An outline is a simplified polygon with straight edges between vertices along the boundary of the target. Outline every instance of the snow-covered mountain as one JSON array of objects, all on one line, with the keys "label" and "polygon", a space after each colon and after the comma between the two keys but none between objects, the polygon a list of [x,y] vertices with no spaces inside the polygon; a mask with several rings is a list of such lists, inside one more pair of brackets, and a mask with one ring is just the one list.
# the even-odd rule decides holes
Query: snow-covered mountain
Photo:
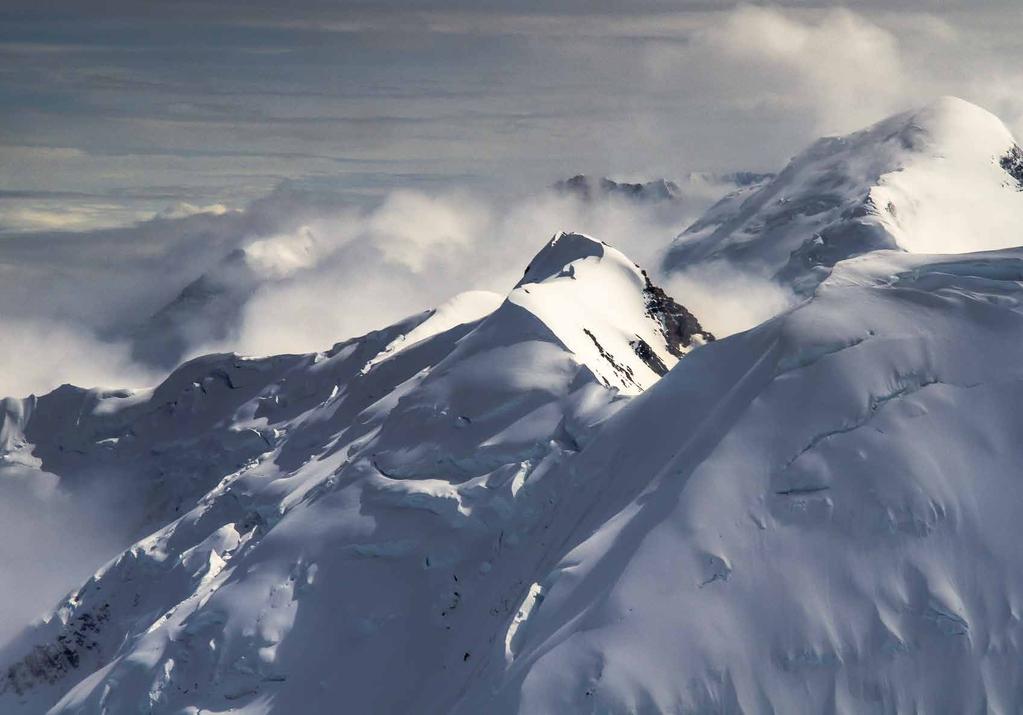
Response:
[{"label": "snow-covered mountain", "polygon": [[[5,401],[2,426],[4,464],[56,474],[69,490],[101,479],[122,486],[130,497],[117,509],[143,537],[0,655],[6,669],[0,688],[4,711],[38,712],[59,700],[54,712],[252,705],[271,695],[301,710],[343,701],[359,712],[410,706],[424,674],[419,657],[464,664],[470,657],[437,646],[476,637],[457,616],[461,601],[515,543],[549,526],[557,488],[544,477],[581,448],[597,425],[621,406],[623,398],[651,385],[693,347],[713,340],[690,314],[660,290],[620,252],[586,236],[560,233],[538,254],[507,299],[478,292],[321,354],[254,359],[219,354],[188,362],[153,391],[99,391],[65,387],[44,397]],[[308,657],[323,665],[345,661],[344,674],[320,685],[326,671],[302,665]],[[310,642],[326,622],[339,627],[327,641]],[[379,686],[385,669],[402,685]]]},{"label": "snow-covered mountain", "polygon": [[840,264],[810,302],[749,332],[727,338],[698,351],[608,421],[586,449],[554,477],[579,486],[561,505],[555,527],[533,543],[536,565],[517,617],[502,630],[457,700],[456,712],[789,712],[1016,712],[1022,707],[1023,559],[1018,513],[1023,497],[1020,400],[1023,396],[1023,250],[952,257],[882,253]]},{"label": "snow-covered mountain", "polygon": [[119,517],[131,523],[125,550],[0,652],[0,711],[18,713],[186,712],[309,713],[1014,712],[1023,709],[1023,527],[1019,527],[1023,365],[1023,248],[979,250],[1012,243],[1023,155],[999,122],[970,104],[948,99],[843,139],[819,142],[768,185],[722,202],[680,240],[670,258],[689,267],[724,258],[801,287],[804,301],[751,330],[717,340],[619,251],[585,235],[560,233],[542,249],[506,297],[478,291],[321,353],[258,358],[214,354],[186,363],[152,391],[61,389],[43,397],[4,401],[0,417],[0,476],[49,473],[71,492],[101,482],[117,487]]},{"label": "snow-covered mountain", "polygon": [[805,294],[813,290],[837,261],[877,249],[895,249],[917,253],[955,253],[1018,246],[1023,230],[1023,153],[1003,123],[989,112],[957,98],[944,97],[919,110],[899,114],[846,137],[821,139],[795,158],[774,179],[755,192],[741,190],[725,198],[677,238],[663,265],[670,271],[691,269],[707,262],[726,261],[745,270],[773,277]]}]

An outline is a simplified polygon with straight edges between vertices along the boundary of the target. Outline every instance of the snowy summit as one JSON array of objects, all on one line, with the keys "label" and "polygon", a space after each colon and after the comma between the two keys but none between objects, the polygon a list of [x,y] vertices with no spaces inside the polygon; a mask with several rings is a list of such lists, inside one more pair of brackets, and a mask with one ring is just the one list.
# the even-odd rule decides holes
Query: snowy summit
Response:
[{"label": "snowy summit", "polygon": [[680,270],[715,260],[730,261],[793,285],[802,292],[810,291],[837,261],[874,250],[891,249],[917,253],[959,253],[1016,246],[1023,227],[1023,152],[1002,122],[988,111],[957,98],[944,97],[919,110],[899,114],[848,136],[822,139],[794,158],[774,179],[752,194],[740,192],[725,198],[679,236],[664,262],[668,270]]}]

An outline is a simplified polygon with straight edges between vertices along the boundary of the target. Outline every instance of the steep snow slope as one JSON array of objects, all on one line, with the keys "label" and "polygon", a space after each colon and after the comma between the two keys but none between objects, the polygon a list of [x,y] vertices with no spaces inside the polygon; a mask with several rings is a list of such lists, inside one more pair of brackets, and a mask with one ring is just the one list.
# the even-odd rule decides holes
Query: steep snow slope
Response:
[{"label": "steep snow slope", "polygon": [[729,196],[678,237],[664,262],[667,270],[687,270],[709,261],[724,260],[793,285],[799,292],[809,292],[838,260],[877,249],[897,249],[920,253],[954,253],[1017,246],[1023,233],[1023,155],[1006,126],[988,112],[957,98],[945,97],[917,111],[897,115],[847,137],[822,139],[798,156],[768,184],[751,195]]},{"label": "steep snow slope", "polygon": [[[709,340],[693,317],[649,282],[641,271],[617,251],[583,235],[560,234],[536,257],[520,283],[497,309],[487,295],[466,295],[444,308],[315,355],[246,359],[220,354],[188,363],[152,392],[132,394],[63,389],[43,398],[7,402],[2,426],[6,461],[56,473],[65,484],[100,478],[131,480],[154,507],[139,517],[140,526],[167,523],[104,567],[42,622],[0,652],[5,669],[0,692],[4,712],[73,712],[245,708],[249,711],[334,711],[340,702],[355,712],[408,710],[439,677],[444,690],[461,686],[444,672],[466,673],[498,624],[514,612],[513,589],[487,574],[515,568],[517,544],[549,528],[559,490],[546,476],[588,442],[594,428],[622,405],[620,393],[639,392],[697,342]],[[490,583],[502,589],[489,594],[485,630],[462,612]]]},{"label": "steep snow slope", "polygon": [[[543,253],[507,302],[482,321],[398,352],[316,408],[288,402],[291,395],[329,386],[345,351],[312,362],[268,386],[261,398],[279,398],[283,416],[265,418],[285,435],[280,445],[225,479],[184,516],[134,546],[63,603],[57,615],[6,652],[5,710],[36,712],[65,693],[51,712],[146,711],[371,712],[1014,712],[1022,708],[1023,558],[1018,550],[1023,373],[1023,250],[936,257],[885,252],[843,262],[805,304],[751,331],[705,346],[628,404],[615,399],[536,317],[511,301],[525,288],[581,280],[587,243],[578,242],[575,277],[547,271]],[[364,407],[350,405],[354,393],[409,376],[393,392]]]},{"label": "steep snow slope", "polygon": [[[632,395],[649,386],[670,369],[687,350],[714,338],[703,331],[695,317],[651,283],[646,273],[618,252],[601,243],[578,234],[560,234],[531,262],[508,302],[521,307],[540,318],[566,346],[591,366],[602,383]],[[643,314],[649,319],[638,323],[634,318]]]},{"label": "steep snow slope", "polygon": [[563,508],[538,564],[509,647],[495,643],[458,704],[457,712],[786,712],[1018,712],[1023,706],[1023,554],[1020,543],[1023,371],[1023,249],[947,257],[881,253],[840,264],[813,299],[790,313],[699,351],[620,412],[558,478],[584,485]]}]

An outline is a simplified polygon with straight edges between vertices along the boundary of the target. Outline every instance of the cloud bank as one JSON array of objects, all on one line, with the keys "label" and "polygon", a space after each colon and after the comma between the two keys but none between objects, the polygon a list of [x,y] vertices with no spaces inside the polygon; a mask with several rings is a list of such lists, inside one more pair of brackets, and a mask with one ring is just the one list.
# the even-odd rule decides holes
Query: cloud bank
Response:
[{"label": "cloud bank", "polygon": [[[9,339],[0,359],[0,394],[41,393],[65,381],[86,386],[149,385],[184,358],[214,350],[258,354],[315,351],[439,304],[461,291],[477,289],[507,292],[543,243],[561,229],[587,232],[618,247],[653,272],[671,238],[730,185],[698,176],[687,184],[686,201],[645,203],[614,196],[591,202],[545,190],[497,199],[471,190],[427,192],[397,189],[369,208],[350,204],[341,196],[282,187],[238,212],[218,206],[165,212],[132,227],[79,232],[54,232],[11,237],[0,246],[0,303],[18,309],[0,313],[0,331]],[[51,288],[40,295],[40,284]]]},{"label": "cloud bank", "polygon": [[48,612],[60,597],[86,580],[104,561],[115,556],[124,545],[128,530],[118,527],[124,520],[111,507],[112,499],[90,487],[71,492],[61,487],[55,475],[5,464],[0,481],[0,522],[3,526],[3,537],[0,541],[0,648],[16,636],[25,625]]},{"label": "cloud bank", "polygon": [[1001,2],[860,1],[849,3],[780,2],[776,5],[653,1],[623,9],[612,4],[466,3],[449,1],[385,6],[300,0],[285,11],[269,3],[188,3],[187,13],[155,4],[83,2],[4,4],[0,60],[13,71],[0,74],[0,158],[0,232],[122,224],[174,204],[242,206],[284,181],[331,181],[342,191],[376,201],[395,189],[522,189],[578,172],[619,176],[675,175],[679,167],[714,171],[772,169],[821,133],[841,132],[944,93],[960,96],[992,110],[1020,130],[1023,98],[1023,17]]}]

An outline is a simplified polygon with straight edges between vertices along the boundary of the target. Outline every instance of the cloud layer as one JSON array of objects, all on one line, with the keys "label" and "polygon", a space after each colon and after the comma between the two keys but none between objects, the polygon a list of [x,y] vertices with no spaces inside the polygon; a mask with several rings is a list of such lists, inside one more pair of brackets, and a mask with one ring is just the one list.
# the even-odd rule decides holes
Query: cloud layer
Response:
[{"label": "cloud layer", "polygon": [[0,394],[41,393],[65,381],[86,386],[147,385],[186,357],[212,351],[234,351],[251,354],[315,351],[436,305],[465,290],[482,289],[506,293],[544,242],[561,229],[587,232],[617,246],[653,271],[670,239],[730,185],[699,177],[685,184],[686,200],[646,204],[615,196],[590,201],[545,190],[500,200],[469,190],[431,192],[396,189],[368,209],[345,201],[343,196],[280,188],[241,211],[177,209],[127,228],[25,235],[8,238],[0,247],[0,303],[18,308],[0,315],[0,331],[9,339],[0,358]]},{"label": "cloud layer", "polygon": [[770,6],[699,2],[631,4],[627,13],[610,5],[434,2],[385,4],[298,2],[285,12],[269,3],[111,3],[86,2],[5,3],[0,28],[0,81],[0,231],[107,226],[139,219],[174,204],[242,206],[286,180],[328,184],[369,206],[399,187],[429,192],[465,188],[503,196],[577,172],[623,176],[677,175],[679,169],[771,170],[822,132],[841,132],[938,95],[955,94],[990,108],[1019,130],[1023,111],[1022,17],[1000,2],[859,1],[843,9],[828,3],[784,2]]}]

